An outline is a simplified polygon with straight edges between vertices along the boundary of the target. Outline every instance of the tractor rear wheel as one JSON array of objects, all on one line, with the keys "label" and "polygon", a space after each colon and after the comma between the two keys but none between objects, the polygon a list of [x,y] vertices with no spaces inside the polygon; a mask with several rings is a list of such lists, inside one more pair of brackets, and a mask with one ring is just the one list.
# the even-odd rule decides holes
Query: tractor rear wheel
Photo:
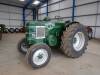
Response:
[{"label": "tractor rear wheel", "polygon": [[73,58],[77,58],[81,56],[85,51],[87,47],[88,43],[88,38],[86,30],[84,26],[78,23],[74,23],[67,28],[66,29],[63,33],[63,36],[61,38],[62,40],[61,45],[61,49],[63,53],[69,57]]},{"label": "tractor rear wheel", "polygon": [[21,53],[26,54],[28,49],[28,47],[25,41],[25,38],[23,38],[19,41],[18,45],[18,49]]},{"label": "tractor rear wheel", "polygon": [[30,64],[33,68],[34,69],[40,68],[47,65],[50,60],[51,56],[51,50],[48,45],[43,45],[45,44],[41,45],[34,45],[29,48],[26,55],[26,59],[29,65]]}]

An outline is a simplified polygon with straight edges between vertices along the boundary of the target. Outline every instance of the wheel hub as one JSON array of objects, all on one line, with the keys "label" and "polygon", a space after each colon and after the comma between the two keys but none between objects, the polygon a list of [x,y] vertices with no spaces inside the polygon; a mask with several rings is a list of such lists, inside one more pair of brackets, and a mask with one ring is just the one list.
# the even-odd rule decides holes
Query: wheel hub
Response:
[{"label": "wheel hub", "polygon": [[73,41],[74,45],[76,43],[77,39],[78,38],[74,38]]},{"label": "wheel hub", "polygon": [[39,54],[37,57],[39,58],[37,59],[42,59],[43,58],[43,54]]},{"label": "wheel hub", "polygon": [[48,54],[46,50],[44,49],[39,49],[34,53],[33,57],[33,61],[36,65],[40,65],[44,64],[47,60],[48,58]]},{"label": "wheel hub", "polygon": [[76,51],[80,51],[84,46],[85,41],[85,37],[83,33],[81,32],[77,32],[74,37],[73,40],[73,46],[75,50]]}]

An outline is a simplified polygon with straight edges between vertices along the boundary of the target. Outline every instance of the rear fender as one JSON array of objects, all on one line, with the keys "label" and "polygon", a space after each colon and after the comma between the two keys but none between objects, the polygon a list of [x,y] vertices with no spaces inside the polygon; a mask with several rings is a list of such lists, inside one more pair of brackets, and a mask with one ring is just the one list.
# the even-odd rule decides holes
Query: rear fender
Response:
[{"label": "rear fender", "polygon": [[65,29],[67,26],[67,28],[71,25],[76,23],[80,23],[76,21],[73,22],[71,22],[65,25]]}]

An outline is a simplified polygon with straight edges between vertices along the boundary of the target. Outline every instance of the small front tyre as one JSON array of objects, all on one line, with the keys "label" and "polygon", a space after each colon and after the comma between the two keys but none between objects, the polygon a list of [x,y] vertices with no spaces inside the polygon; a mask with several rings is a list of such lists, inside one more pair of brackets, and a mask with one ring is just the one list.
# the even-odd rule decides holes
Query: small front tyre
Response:
[{"label": "small front tyre", "polygon": [[25,41],[25,38],[23,38],[19,41],[18,45],[18,49],[22,54],[26,54],[28,49],[28,47]]},{"label": "small front tyre", "polygon": [[40,68],[47,65],[50,60],[51,56],[51,50],[48,45],[34,45],[30,47],[26,55],[27,60],[28,62],[33,68],[34,69]]}]

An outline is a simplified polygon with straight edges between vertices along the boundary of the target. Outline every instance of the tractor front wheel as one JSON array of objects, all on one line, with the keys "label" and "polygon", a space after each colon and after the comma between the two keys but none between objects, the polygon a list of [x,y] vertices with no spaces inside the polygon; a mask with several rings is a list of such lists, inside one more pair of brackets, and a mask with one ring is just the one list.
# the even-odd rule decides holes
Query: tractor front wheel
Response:
[{"label": "tractor front wheel", "polygon": [[18,49],[21,53],[26,54],[28,49],[28,47],[25,41],[25,38],[23,38],[19,41],[18,45]]},{"label": "tractor front wheel", "polygon": [[67,57],[77,58],[81,56],[85,51],[87,47],[88,42],[88,38],[86,30],[84,26],[79,23],[74,23],[67,28],[66,29],[63,33],[63,35],[61,39],[62,39],[61,46],[62,49],[61,49],[65,55],[69,56]]},{"label": "tractor front wheel", "polygon": [[47,65],[50,60],[51,56],[51,50],[48,45],[34,45],[30,47],[26,55],[27,62],[35,69],[42,67],[46,65]]}]

